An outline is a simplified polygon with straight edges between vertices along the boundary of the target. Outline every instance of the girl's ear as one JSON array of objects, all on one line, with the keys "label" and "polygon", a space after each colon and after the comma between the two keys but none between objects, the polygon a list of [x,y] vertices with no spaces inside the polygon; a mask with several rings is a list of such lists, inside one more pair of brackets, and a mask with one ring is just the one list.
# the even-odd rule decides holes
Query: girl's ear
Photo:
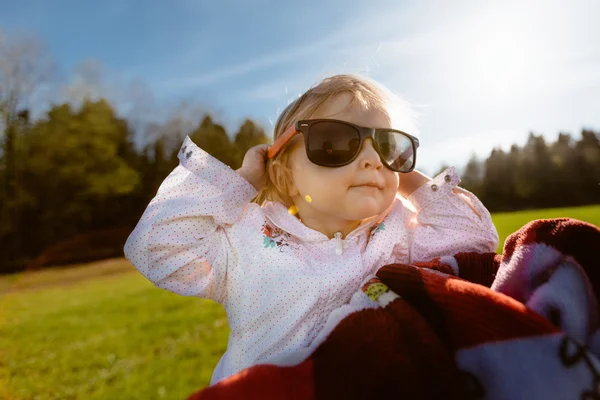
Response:
[{"label": "girl's ear", "polygon": [[291,169],[289,172],[288,170],[289,176],[289,183],[287,187],[288,195],[293,198],[299,195],[299,192],[294,182],[293,177]]},{"label": "girl's ear", "polygon": [[293,197],[299,193],[294,183],[293,178],[292,170],[288,167],[284,165],[284,162],[280,159],[275,159],[272,164],[272,180],[275,187],[280,194],[282,198],[286,203]]}]

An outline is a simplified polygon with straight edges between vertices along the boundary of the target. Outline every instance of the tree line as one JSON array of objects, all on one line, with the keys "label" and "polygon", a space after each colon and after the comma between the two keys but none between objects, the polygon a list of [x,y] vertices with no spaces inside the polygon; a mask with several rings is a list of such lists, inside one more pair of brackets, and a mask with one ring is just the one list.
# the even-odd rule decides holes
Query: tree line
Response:
[{"label": "tree line", "polygon": [[[174,131],[172,121],[156,128],[157,136],[138,151],[134,143],[135,132],[128,121],[119,117],[107,100],[85,101],[78,109],[70,104],[53,105],[44,117],[32,121],[27,110],[20,110],[8,124],[0,157],[0,241],[2,249],[0,271],[7,272],[21,270],[27,267],[87,261],[91,259],[120,255],[125,240],[163,180],[179,163],[177,153],[185,135],[218,159],[233,168],[239,168],[244,154],[250,147],[269,141],[264,129],[247,119],[232,136],[209,115],[205,115],[190,132]],[[600,204],[600,133],[585,129],[578,140],[563,132],[554,143],[547,143],[542,135],[531,134],[524,147],[514,146],[507,152],[495,148],[486,160],[471,159],[462,172],[462,186],[475,193],[491,211],[498,211],[593,204]]]},{"label": "tree line", "polygon": [[505,211],[600,204],[600,133],[583,128],[579,139],[575,139],[568,133],[559,133],[555,142],[547,143],[543,136],[530,133],[524,146],[512,145],[508,152],[498,149],[493,149],[487,159],[482,160],[472,157],[462,172],[462,186],[476,194],[490,211]]}]

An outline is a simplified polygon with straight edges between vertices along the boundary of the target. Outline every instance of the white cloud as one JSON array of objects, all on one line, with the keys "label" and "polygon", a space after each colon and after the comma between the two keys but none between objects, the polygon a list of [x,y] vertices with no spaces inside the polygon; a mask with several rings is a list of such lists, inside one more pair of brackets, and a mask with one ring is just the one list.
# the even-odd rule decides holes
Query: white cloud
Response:
[{"label": "white cloud", "polygon": [[161,86],[174,88],[183,87],[195,87],[213,84],[228,78],[232,78],[248,74],[249,73],[271,67],[299,60],[311,55],[324,53],[330,48],[336,45],[341,38],[337,35],[331,35],[318,42],[293,48],[279,52],[270,54],[266,54],[252,59],[240,64],[227,66],[214,70],[200,73],[195,75],[174,80],[168,80],[162,83]]}]

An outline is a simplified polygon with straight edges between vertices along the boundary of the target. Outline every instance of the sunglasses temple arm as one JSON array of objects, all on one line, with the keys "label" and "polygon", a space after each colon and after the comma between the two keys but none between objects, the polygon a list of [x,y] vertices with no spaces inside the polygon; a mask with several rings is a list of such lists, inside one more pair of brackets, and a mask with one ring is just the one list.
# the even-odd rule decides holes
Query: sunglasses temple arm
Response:
[{"label": "sunglasses temple arm", "polygon": [[270,159],[276,156],[279,152],[298,132],[293,124],[292,126],[285,131],[269,148],[268,153],[268,158]]}]

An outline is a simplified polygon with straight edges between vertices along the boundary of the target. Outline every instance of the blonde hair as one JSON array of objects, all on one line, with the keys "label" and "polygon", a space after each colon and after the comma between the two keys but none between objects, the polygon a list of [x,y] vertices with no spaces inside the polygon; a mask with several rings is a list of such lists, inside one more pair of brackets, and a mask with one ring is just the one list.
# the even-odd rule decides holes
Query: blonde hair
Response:
[{"label": "blonde hair", "polygon": [[[382,85],[371,79],[352,74],[335,75],[324,79],[312,87],[285,108],[277,120],[274,131],[274,141],[298,120],[308,119],[317,112],[324,103],[338,95],[348,92],[352,98],[347,107],[357,104],[365,110],[375,110],[381,112],[395,129],[399,129],[416,135],[416,127],[413,120],[414,114],[409,105],[392,93]],[[294,203],[290,193],[293,182],[291,169],[289,165],[289,146],[285,146],[273,159],[268,159],[266,167],[268,177],[266,185],[252,201],[261,205],[268,201],[277,201],[290,208]]]}]

